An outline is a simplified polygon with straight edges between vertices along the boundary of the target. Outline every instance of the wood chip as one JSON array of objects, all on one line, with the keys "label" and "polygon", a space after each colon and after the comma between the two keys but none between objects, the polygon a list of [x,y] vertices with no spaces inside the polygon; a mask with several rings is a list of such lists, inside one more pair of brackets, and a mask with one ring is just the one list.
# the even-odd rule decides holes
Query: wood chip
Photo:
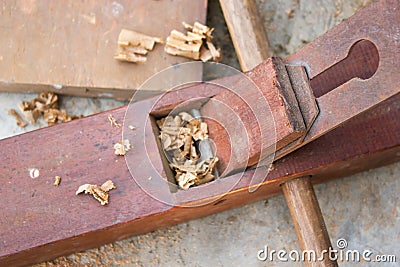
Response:
[{"label": "wood chip", "polygon": [[211,41],[206,41],[207,46],[211,54],[214,61],[219,62],[221,59],[221,54],[220,49],[216,49],[214,45]]},{"label": "wood chip", "polygon": [[56,186],[58,186],[59,185],[61,181],[61,177],[59,176],[55,176],[55,180],[53,185]]},{"label": "wood chip", "polygon": [[84,192],[86,194],[90,194],[103,205],[104,205],[108,204],[108,200],[109,196],[108,197],[108,192],[113,189],[116,188],[114,184],[111,180],[108,180],[100,186],[96,185],[88,184],[81,185],[76,192],[76,196],[77,195]]},{"label": "wood chip", "polygon": [[197,60],[200,59],[200,52],[198,51],[184,51],[170,46],[166,46],[164,50],[165,50],[165,52],[171,55],[178,56],[180,56]]},{"label": "wood chip", "polygon": [[193,26],[183,22],[183,25],[187,31],[186,35],[183,33],[176,30],[172,30],[166,40],[166,44],[164,49],[166,53],[177,56],[185,57],[197,60],[201,60],[205,62],[211,59],[215,61],[220,61],[221,57],[220,49],[216,49],[212,42],[212,32],[214,29],[208,27],[197,22],[195,22]]},{"label": "wood chip", "polygon": [[203,46],[202,45],[200,52],[200,60],[204,62],[206,62],[212,59],[213,57],[210,51],[211,50],[209,50]]},{"label": "wood chip", "polygon": [[26,127],[27,125],[27,123],[23,121],[22,117],[19,115],[15,109],[10,109],[9,111],[8,109],[8,114],[14,117],[16,121],[17,126],[21,127],[22,128]]},{"label": "wood chip", "polygon": [[180,115],[181,119],[187,122],[191,122],[189,121],[193,120],[193,118],[189,113],[185,112],[181,112],[180,114],[179,112],[179,117]]},{"label": "wood chip", "polygon": [[121,123],[120,125],[113,116],[112,114],[109,114],[108,117],[109,122],[110,120],[111,126],[116,126],[114,127],[119,128],[121,127]]},{"label": "wood chip", "polygon": [[175,116],[168,116],[158,120],[156,122],[160,130],[160,136],[159,136],[163,148],[172,159],[172,163],[169,164],[175,175],[175,180],[181,189],[188,189],[190,186],[203,184],[214,179],[213,171],[218,158],[216,157],[198,162],[200,156],[195,145],[195,141],[200,140],[208,139],[208,128],[206,123],[202,122],[186,112],[182,112]]},{"label": "wood chip", "polygon": [[102,190],[107,192],[110,191],[110,190],[115,188],[115,186],[111,180],[109,180],[107,181],[101,185],[101,188]]},{"label": "wood chip", "polygon": [[40,173],[40,171],[36,168],[32,168],[29,170],[30,176],[33,180],[34,179],[39,177]]},{"label": "wood chip", "polygon": [[162,43],[163,41],[161,38],[153,37],[137,32],[125,29],[122,29],[119,35],[118,40],[118,46],[115,56],[114,54],[114,59],[121,61],[124,61],[136,63],[142,63],[147,61],[146,54],[153,49],[156,43]]},{"label": "wood chip", "polygon": [[37,120],[43,115],[44,121],[48,123],[49,126],[61,122],[65,122],[84,117],[82,115],[76,116],[72,115],[68,115],[65,110],[59,110],[58,97],[56,94],[50,92],[48,93],[41,93],[35,98],[29,101],[20,102],[18,105],[25,118],[29,121],[30,124],[35,124]]},{"label": "wood chip", "polygon": [[124,155],[131,149],[131,145],[128,139],[126,139],[124,140],[119,142],[114,145],[115,153],[117,155]]},{"label": "wood chip", "polygon": [[285,12],[287,15],[289,19],[291,19],[295,17],[295,10],[293,8],[289,8],[285,10]]}]

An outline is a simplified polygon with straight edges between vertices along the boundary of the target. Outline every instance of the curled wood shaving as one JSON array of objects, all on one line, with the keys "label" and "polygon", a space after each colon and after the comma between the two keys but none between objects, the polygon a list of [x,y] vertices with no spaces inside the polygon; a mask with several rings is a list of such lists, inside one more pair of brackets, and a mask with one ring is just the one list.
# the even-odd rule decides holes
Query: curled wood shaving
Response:
[{"label": "curled wood shaving", "polygon": [[125,29],[122,29],[119,35],[118,40],[118,47],[114,59],[122,61],[132,62],[137,63],[142,63],[147,61],[146,54],[150,51],[154,49],[155,43],[161,43],[164,41],[160,38],[148,36],[144,34],[129,30]]},{"label": "curled wood shaving", "polygon": [[36,168],[32,168],[29,170],[30,176],[30,177],[34,179],[39,177],[40,173],[40,171]]},{"label": "curled wood shaving", "polygon": [[216,49],[212,42],[213,37],[212,36],[213,28],[210,28],[197,22],[195,22],[193,26],[183,22],[183,25],[187,31],[186,35],[183,33],[176,30],[172,30],[166,41],[165,52],[172,55],[181,56],[197,60],[201,60],[205,62],[211,59],[215,61],[220,61],[221,57],[220,49]]},{"label": "curled wood shaving", "polygon": [[108,200],[109,196],[108,197],[108,192],[113,189],[116,188],[114,184],[111,180],[108,180],[100,186],[96,185],[88,184],[81,185],[76,192],[76,196],[77,195],[84,192],[86,194],[90,194],[103,205],[104,205],[108,204]]},{"label": "curled wood shaving", "polygon": [[187,189],[193,185],[200,185],[208,182],[213,180],[214,176],[212,173],[215,166],[218,161],[218,157],[213,157],[215,158],[208,159],[196,164],[196,161],[189,160],[185,161],[183,165],[178,165],[180,164],[174,163],[170,164],[171,168],[175,171],[176,175],[176,180],[179,186],[183,189]]},{"label": "curled wood shaving", "polygon": [[58,186],[59,185],[61,181],[61,177],[59,176],[55,176],[55,180],[53,185],[56,186]]},{"label": "curled wood shaving", "polygon": [[112,114],[109,114],[108,117],[109,122],[110,120],[111,125],[116,127],[119,128],[121,127],[121,124],[117,122],[115,118],[114,118]]},{"label": "curled wood shaving", "polygon": [[187,189],[193,185],[199,185],[210,181],[214,179],[213,171],[218,159],[217,157],[211,158],[198,162],[200,157],[200,156],[196,147],[196,141],[208,139],[208,128],[206,123],[202,122],[186,112],[182,112],[175,116],[168,116],[156,121],[157,124],[160,130],[160,138],[163,148],[172,158],[172,163],[169,164],[175,174],[175,178],[180,188]]},{"label": "curled wood shaving", "polygon": [[114,147],[116,156],[117,155],[124,155],[131,149],[131,145],[128,139],[124,139],[126,140],[121,140],[120,142],[115,144]]},{"label": "curled wood shaving", "polygon": [[18,105],[21,111],[30,124],[35,124],[38,118],[42,116],[49,126],[55,124],[59,122],[67,122],[78,118],[82,118],[82,115],[76,116],[72,115],[68,115],[64,109],[59,110],[58,97],[56,94],[49,92],[47,93],[40,93],[38,97],[28,101],[20,102]]},{"label": "curled wood shaving", "polygon": [[27,126],[27,124],[16,111],[15,109],[10,109],[9,111],[8,109],[8,114],[14,117],[16,121],[16,123],[19,127],[23,128]]}]

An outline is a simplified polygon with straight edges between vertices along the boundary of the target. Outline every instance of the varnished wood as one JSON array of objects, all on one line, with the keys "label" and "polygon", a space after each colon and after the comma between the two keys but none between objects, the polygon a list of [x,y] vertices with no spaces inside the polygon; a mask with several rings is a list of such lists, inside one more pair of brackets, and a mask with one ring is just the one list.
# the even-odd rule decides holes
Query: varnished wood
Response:
[{"label": "varnished wood", "polygon": [[[182,203],[197,202],[202,199],[218,197],[219,201],[203,206],[190,208],[172,207],[162,203],[143,192],[128,171],[124,159],[114,155],[112,145],[121,139],[120,130],[111,127],[107,118],[110,112],[119,122],[123,118],[126,108],[122,108],[66,123],[5,139],[0,141],[1,149],[8,152],[0,154],[0,180],[3,185],[0,189],[2,215],[0,219],[0,266],[20,266],[42,261],[128,237],[243,205],[266,198],[280,192],[280,185],[289,180],[311,174],[313,183],[326,181],[400,160],[400,96],[387,101],[382,105],[287,156],[274,164],[265,181],[255,192],[249,194],[248,187],[254,170],[245,172],[245,174],[229,193],[218,196],[218,189],[235,177],[222,179],[184,191],[180,190],[174,195]],[[110,202],[105,208],[89,196],[74,196],[78,186],[87,182],[100,184],[108,179],[112,179],[118,188],[110,191]],[[40,172],[39,178],[31,179],[28,172],[31,167],[39,168]],[[56,174],[62,178],[60,186],[55,188],[52,184]],[[49,140],[54,140],[53,145],[49,145]],[[157,150],[153,150],[153,155],[157,155]]]},{"label": "varnished wood", "polygon": [[220,0],[221,7],[229,30],[230,34],[242,71],[248,71],[252,69],[272,55],[272,51],[269,46],[267,36],[257,10],[254,0]]},{"label": "varnished wood", "polygon": [[300,109],[285,66],[280,58],[270,58],[249,72],[224,79],[223,87],[199,110],[208,124],[210,137],[216,145],[216,154],[220,160],[218,164],[220,171],[226,175],[236,171],[255,164],[278,149],[282,148],[303,135],[306,129]]},{"label": "varnished wood", "polygon": [[[138,0],[132,1],[128,0],[114,1],[110,0],[92,1],[3,1],[0,13],[1,34],[0,45],[0,91],[21,92],[36,92],[51,91],[61,94],[84,96],[108,97],[129,100],[142,83],[159,71],[178,63],[189,62],[186,58],[172,56],[165,53],[163,44],[158,44],[148,54],[146,63],[136,64],[116,61],[113,57],[117,47],[117,41],[120,30],[124,28],[165,39],[173,29],[184,30],[181,23],[184,21],[191,24],[195,22],[205,23],[207,6],[207,1],[178,0],[174,1],[165,0],[157,1]],[[201,80],[201,73],[194,71],[186,75],[193,75],[192,80]]]},{"label": "varnished wood", "polygon": [[[312,176],[311,183],[319,183],[400,160],[400,96],[397,95],[367,113],[365,113],[274,163],[265,180],[255,192],[250,193],[248,187],[255,170],[248,170],[228,194],[221,194],[218,189],[238,176],[232,176],[184,191],[180,190],[173,194],[182,203],[195,203],[207,198],[218,197],[215,202],[202,206],[189,208],[173,207],[160,202],[144,192],[130,175],[123,159],[115,156],[111,146],[121,138],[120,130],[110,127],[107,117],[111,112],[118,121],[122,121],[126,107],[103,113],[79,120],[39,130],[0,141],[1,150],[8,152],[0,154],[0,180],[3,185],[0,189],[2,215],[0,219],[0,266],[18,266],[30,264],[139,234],[250,203],[281,192],[281,184],[299,177]],[[101,184],[106,179],[112,179],[118,188],[110,191],[110,204],[103,207],[89,196],[75,196],[74,193],[78,185],[88,182]],[[168,94],[162,100],[166,111],[178,102],[194,96],[212,97],[219,90],[205,87],[200,90],[184,91],[178,95]],[[159,152],[154,142],[154,136],[149,135],[152,156],[159,159]],[[29,167],[40,168],[40,177],[35,180],[29,177]],[[55,174],[62,177],[61,185],[57,188],[52,185]],[[147,106],[144,102],[137,102],[138,108]],[[140,138],[133,138],[135,142],[144,141]],[[53,145],[49,146],[49,140],[55,140]],[[133,150],[140,154],[144,151]],[[135,149],[139,143],[134,143]],[[140,171],[139,160],[137,166]]]},{"label": "varnished wood", "polygon": [[338,266],[336,261],[329,260],[329,250],[332,247],[323,217],[311,182],[310,177],[303,177],[285,182],[282,186],[284,195],[293,220],[302,251],[314,251],[317,259],[323,259],[321,260],[306,260],[307,266]]}]

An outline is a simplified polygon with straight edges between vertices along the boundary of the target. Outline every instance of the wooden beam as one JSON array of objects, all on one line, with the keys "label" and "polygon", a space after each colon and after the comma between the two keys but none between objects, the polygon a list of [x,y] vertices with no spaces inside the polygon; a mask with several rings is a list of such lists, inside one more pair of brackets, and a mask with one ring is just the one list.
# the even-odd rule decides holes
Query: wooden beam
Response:
[{"label": "wooden beam", "polygon": [[[9,1],[2,3],[0,22],[1,26],[0,53],[0,91],[17,92],[37,92],[50,91],[63,94],[93,97],[106,97],[129,100],[142,83],[155,73],[175,64],[190,61],[184,58],[172,56],[165,53],[163,44],[157,44],[154,49],[148,53],[147,62],[140,64],[121,62],[113,58],[117,48],[118,35],[123,28],[137,31],[149,35],[166,39],[172,29],[183,30],[182,22],[193,23],[197,21],[204,24],[206,19],[207,1],[152,1],[142,0],[134,1],[124,0],[118,1],[103,0],[99,1],[26,1],[19,2]],[[194,71],[190,75],[195,75],[190,80],[201,80],[201,73]]]},{"label": "wooden beam", "polygon": [[328,253],[332,247],[326,227],[311,181],[310,177],[302,177],[285,182],[282,186],[284,195],[290,211],[295,227],[302,251],[315,251],[315,261],[311,258],[305,259],[307,266],[338,266],[336,261],[330,260]]},{"label": "wooden beam", "polygon": [[220,0],[221,7],[228,27],[233,44],[235,48],[242,71],[248,71],[252,69],[268,58],[272,56],[272,51],[269,46],[267,36],[264,30],[262,22],[258,13],[256,5],[254,0]]}]

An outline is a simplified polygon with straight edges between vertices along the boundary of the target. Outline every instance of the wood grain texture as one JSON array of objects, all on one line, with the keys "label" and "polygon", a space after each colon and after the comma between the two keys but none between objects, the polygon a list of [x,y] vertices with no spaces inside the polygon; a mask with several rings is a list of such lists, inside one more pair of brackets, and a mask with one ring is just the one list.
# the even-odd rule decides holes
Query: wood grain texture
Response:
[{"label": "wood grain texture", "polygon": [[230,34],[242,71],[248,71],[252,69],[268,58],[272,56],[272,51],[269,46],[267,36],[257,10],[254,0],[220,0],[221,7],[229,30]]},{"label": "wood grain texture", "polygon": [[[324,249],[327,251],[331,246],[328,234],[318,202],[309,177],[304,177],[288,181],[282,185],[283,190],[296,230],[302,250],[312,250],[317,252],[319,257]],[[293,66],[286,66],[289,78],[304,121],[304,134],[311,127],[319,111],[304,68]],[[239,47],[244,41],[251,44],[255,43],[259,44],[257,36],[253,36],[241,38],[240,32],[233,22],[227,21],[233,19],[246,20],[247,15],[246,10],[236,14],[233,10],[228,10],[237,2],[244,3],[240,1],[221,1],[228,25],[232,24],[229,29],[233,40],[239,39],[241,42],[236,41],[236,50],[242,70],[246,71],[249,66],[259,61],[262,56],[258,53],[253,53],[246,49]],[[304,140],[305,134],[303,136],[279,149],[274,157],[279,158],[291,152],[291,146],[295,146]],[[311,262],[307,262],[308,266],[338,266],[325,257],[324,261],[316,263]],[[254,33],[259,31],[260,23],[257,25],[245,25],[246,32]],[[250,14],[250,19],[254,18],[259,19],[258,14]],[[265,38],[265,33],[260,35]],[[262,45],[258,50],[263,49]]]},{"label": "wood grain texture", "polygon": [[314,251],[317,259],[324,259],[320,261],[306,260],[306,266],[338,266],[336,261],[330,261],[328,251],[332,247],[322,213],[317,200],[310,177],[302,177],[288,181],[281,186],[294,223],[297,235],[299,239],[300,245],[302,251]]},{"label": "wood grain texture", "polygon": [[[219,189],[236,177],[221,179],[186,191],[180,190],[174,195],[181,203],[190,203],[216,196],[220,200],[203,206],[190,208],[172,207],[162,203],[145,193],[131,176],[123,159],[114,155],[112,145],[121,139],[120,130],[110,127],[107,117],[111,112],[118,121],[122,120],[126,107],[74,121],[42,129],[0,141],[1,149],[8,152],[0,154],[0,180],[3,185],[0,189],[2,215],[0,219],[0,266],[20,266],[51,259],[60,256],[131,236],[218,212],[256,201],[281,192],[280,185],[289,180],[311,174],[313,183],[326,181],[400,160],[400,97],[397,96],[313,142],[276,162],[260,188],[251,194],[248,189],[254,170],[247,171],[229,193],[220,195]],[[100,184],[108,179],[112,179],[118,188],[110,191],[110,203],[104,207],[88,195],[74,196],[78,186],[87,182]],[[29,171],[31,167],[40,169],[40,176],[35,179],[30,178]],[[62,179],[60,186],[56,187],[52,185],[55,175],[59,175]],[[152,155],[158,158],[159,152],[153,143]],[[131,140],[134,148],[138,146],[141,138]],[[172,95],[164,97],[166,102],[173,100]],[[203,96],[212,95],[212,89]],[[143,100],[135,105],[143,105]],[[49,140],[53,140],[53,144],[49,146]],[[155,140],[152,135],[149,140]],[[142,170],[145,176],[147,170]]]},{"label": "wood grain texture", "polygon": [[[0,91],[33,92],[52,91],[62,94],[85,96],[110,97],[120,99],[130,99],[134,92],[148,78],[159,71],[178,63],[187,62],[185,58],[167,55],[164,51],[164,44],[158,44],[149,52],[147,62],[142,64],[133,64],[114,60],[113,56],[117,48],[117,40],[121,29],[125,28],[165,39],[172,29],[183,30],[182,21],[193,24],[196,20],[205,24],[207,1],[176,0],[171,2],[167,0],[155,1],[140,0],[136,1],[113,1],[109,0],[93,1],[2,1],[0,12],[1,35],[0,44]],[[191,72],[193,80],[201,80],[201,73]]]},{"label": "wood grain texture", "polygon": [[[250,193],[248,189],[252,176],[256,170],[247,170],[230,192],[222,195],[219,189],[237,177],[237,175],[222,179],[184,191],[180,190],[172,195],[182,203],[197,203],[204,199],[215,197],[220,198],[211,204],[190,208],[174,207],[161,203],[144,192],[131,176],[124,161],[114,155],[111,146],[121,138],[120,130],[111,127],[107,119],[108,114],[112,113],[117,120],[122,121],[126,107],[88,117],[80,120],[54,126],[0,141],[1,150],[8,152],[0,154],[0,193],[2,197],[0,223],[0,266],[15,266],[28,265],[124,238],[211,214],[266,198],[281,192],[281,184],[299,177],[312,176],[312,183],[323,182],[400,160],[400,96],[396,95],[368,112],[364,113],[300,149],[274,163],[265,180],[255,192]],[[89,196],[74,196],[75,190],[80,184],[88,182],[99,184],[110,178],[115,182],[117,189],[110,191],[110,204],[103,207]],[[204,86],[166,94],[157,109],[166,112],[178,102],[194,97],[210,98],[220,91],[217,87]],[[158,168],[162,169],[160,155],[154,141],[154,136],[149,135],[151,154],[159,163]],[[29,178],[29,169],[33,167],[40,169],[40,176],[36,179]],[[62,177],[61,185],[57,188],[52,185],[55,174]],[[138,110],[150,103],[145,101],[134,103]],[[141,142],[143,136],[138,132],[138,138],[131,139],[134,142]],[[139,143],[133,143],[136,150]],[[54,145],[49,145],[49,140],[53,141]],[[138,161],[138,170],[142,170]],[[147,174],[144,168],[143,175]]]},{"label": "wood grain texture", "polygon": [[[399,1],[387,0],[373,2],[311,43],[287,58],[286,62],[307,66],[312,88],[316,97],[320,112],[303,143],[308,143],[350,119],[378,104],[383,100],[400,93],[400,81],[398,73],[393,70],[393,66],[397,66],[400,61],[400,44],[393,36],[397,36],[400,14]],[[327,89],[335,89],[327,93]]]},{"label": "wood grain texture", "polygon": [[215,144],[216,154],[220,160],[218,164],[221,172],[228,174],[255,164],[275,151],[275,148],[280,149],[298,138],[304,133],[306,129],[301,112],[284,64],[277,58],[270,58],[245,75],[236,75],[223,83],[225,88],[204,105],[200,110],[209,126],[209,136]]}]

